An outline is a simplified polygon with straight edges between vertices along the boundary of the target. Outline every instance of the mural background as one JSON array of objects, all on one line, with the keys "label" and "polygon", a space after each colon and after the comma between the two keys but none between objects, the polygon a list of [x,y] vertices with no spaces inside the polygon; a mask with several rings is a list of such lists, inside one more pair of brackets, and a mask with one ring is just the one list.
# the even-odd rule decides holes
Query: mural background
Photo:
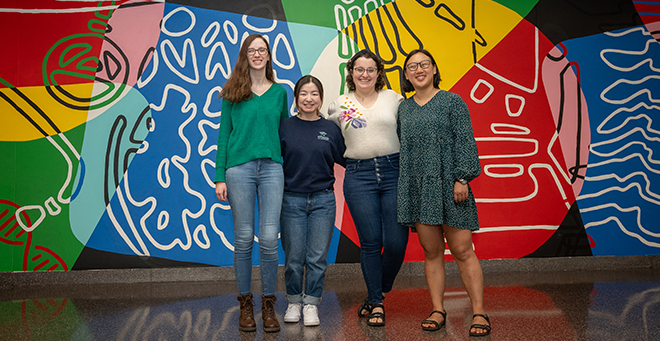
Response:
[{"label": "mural background", "polygon": [[[474,248],[480,259],[502,258],[660,254],[660,160],[660,129],[657,118],[660,111],[660,3],[656,1],[466,0],[370,0],[160,1],[8,0],[0,5],[0,190],[0,271],[55,271],[85,269],[192,266],[232,266],[233,232],[230,207],[215,198],[213,179],[217,137],[222,107],[218,95],[231,72],[242,40],[251,33],[260,33],[269,39],[277,81],[287,88],[293,116],[292,89],[299,76],[312,73],[323,81],[327,103],[346,91],[343,83],[346,60],[365,47],[380,55],[386,63],[387,87],[401,93],[402,63],[408,52],[421,47],[434,53],[442,77],[441,88],[460,94],[469,106],[483,172],[472,184],[480,214],[481,230],[474,234]],[[359,262],[359,241],[341,190],[343,170],[337,167],[338,216],[328,263]],[[410,239],[406,261],[424,260],[415,234]]]}]

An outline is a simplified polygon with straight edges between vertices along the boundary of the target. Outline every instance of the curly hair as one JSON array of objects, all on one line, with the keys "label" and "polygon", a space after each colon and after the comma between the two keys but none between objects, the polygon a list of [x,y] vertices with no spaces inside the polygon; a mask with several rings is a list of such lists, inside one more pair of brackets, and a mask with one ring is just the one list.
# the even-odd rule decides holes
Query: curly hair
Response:
[{"label": "curly hair", "polygon": [[[268,56],[271,56],[271,51],[267,40],[262,36],[258,34],[251,34],[243,42],[240,49],[235,66],[229,79],[225,84],[219,95],[222,98],[232,103],[237,103],[241,101],[250,99],[253,95],[251,87],[252,85],[250,75],[248,58],[247,53],[248,48],[255,39],[262,39],[266,45],[268,52]],[[272,82],[274,82],[272,62],[270,57],[265,68],[266,74],[266,78]]]},{"label": "curly hair", "polygon": [[347,71],[346,78],[346,82],[348,86],[350,92],[354,92],[356,88],[355,83],[353,79],[352,73],[355,61],[359,58],[363,57],[371,59],[375,61],[377,67],[378,77],[375,84],[375,91],[382,90],[385,84],[384,68],[384,64],[381,58],[369,50],[363,49],[355,54],[347,63],[346,66]]},{"label": "curly hair", "polygon": [[[430,52],[424,49],[417,49],[410,52],[406,58],[404,62],[404,73],[407,71],[406,66],[410,58],[414,55],[418,53],[422,53],[429,57],[433,66],[436,66],[436,73],[434,74],[432,83],[434,88],[439,89],[439,82],[441,81],[441,77],[439,71],[437,69],[437,65],[433,57]],[[410,92],[415,91],[415,89],[410,81],[402,74],[401,84],[403,92]]]}]

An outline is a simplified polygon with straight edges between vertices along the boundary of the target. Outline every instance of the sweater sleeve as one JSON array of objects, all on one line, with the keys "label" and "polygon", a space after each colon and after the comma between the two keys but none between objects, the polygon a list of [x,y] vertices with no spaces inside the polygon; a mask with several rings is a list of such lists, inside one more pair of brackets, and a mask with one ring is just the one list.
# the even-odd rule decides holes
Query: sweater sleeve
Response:
[{"label": "sweater sleeve", "polygon": [[218,138],[216,158],[216,169],[215,182],[225,182],[225,175],[227,160],[227,152],[228,140],[232,130],[232,125],[231,114],[233,107],[232,103],[223,99],[221,117],[221,121]]},{"label": "sweater sleeve", "polygon": [[454,162],[455,166],[454,171],[454,179],[464,179],[469,182],[481,174],[481,170],[477,147],[472,127],[469,111],[467,105],[459,95],[454,94],[451,103],[451,121],[454,145]]},{"label": "sweater sleeve", "polygon": [[282,86],[283,105],[280,117],[280,120],[282,120],[286,119],[290,117],[289,112],[288,102],[288,98],[286,90]]}]

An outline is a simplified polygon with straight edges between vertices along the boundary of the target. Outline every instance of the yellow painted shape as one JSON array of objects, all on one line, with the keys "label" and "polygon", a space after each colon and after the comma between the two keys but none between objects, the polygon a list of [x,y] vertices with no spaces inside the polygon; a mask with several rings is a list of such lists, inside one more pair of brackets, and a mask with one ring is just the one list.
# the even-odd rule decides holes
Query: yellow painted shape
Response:
[{"label": "yellow painted shape", "polygon": [[[33,123],[4,99],[0,98],[0,141],[28,141],[43,138],[44,134],[35,125],[39,126],[48,136],[58,134],[48,121],[24,99],[9,88],[0,88],[0,92],[11,99],[34,123]],[[65,132],[87,121],[88,110],[77,110],[66,107],[51,97],[44,86],[36,86],[34,87],[23,87],[17,88],[42,111],[61,132]],[[88,97],[92,92],[93,84],[86,84],[66,85],[61,87],[66,91],[74,95],[85,94],[79,97]],[[75,105],[81,105],[78,101]]]},{"label": "yellow painted shape", "polygon": [[[481,40],[473,27],[472,2],[463,0],[437,1],[429,8],[424,7],[414,0],[398,0],[396,4],[408,29],[404,25],[395,12],[393,3],[385,4],[395,24],[393,24],[382,8],[380,12],[380,21],[375,10],[360,19],[362,26],[361,33],[359,21],[346,28],[345,32],[350,38],[354,38],[357,29],[357,44],[362,49],[368,46],[373,52],[378,43],[378,53],[386,62],[385,69],[397,66],[402,67],[406,56],[398,49],[394,26],[403,49],[407,53],[420,47],[410,31],[422,42],[424,48],[431,52],[438,65],[442,80],[440,87],[447,90],[457,83],[474,65],[472,42]],[[485,55],[501,41],[522,19],[516,12],[492,0],[476,0],[475,5],[474,26],[488,44],[484,47],[476,44],[477,61]],[[398,72],[390,71],[387,76],[393,89],[400,89]],[[436,9],[441,16],[450,18],[460,27],[460,22],[453,17],[459,17],[465,26],[461,31],[447,21],[435,15]],[[386,33],[394,49],[389,48],[385,38]],[[376,34],[373,35],[368,23],[370,21]],[[395,59],[390,65],[387,61]],[[364,39],[360,34],[364,32]]]}]

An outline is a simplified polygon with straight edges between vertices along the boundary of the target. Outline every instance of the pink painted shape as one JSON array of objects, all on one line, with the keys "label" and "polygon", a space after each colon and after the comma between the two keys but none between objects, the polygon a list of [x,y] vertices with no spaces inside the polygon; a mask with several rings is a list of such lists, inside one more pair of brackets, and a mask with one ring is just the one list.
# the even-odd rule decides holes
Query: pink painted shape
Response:
[{"label": "pink painted shape", "polygon": [[[569,168],[576,167],[576,157],[579,143],[580,158],[579,163],[586,166],[589,154],[590,130],[587,105],[584,95],[580,90],[580,101],[578,101],[578,91],[579,81],[574,71],[575,65],[566,69],[562,79],[561,74],[570,61],[565,58],[556,61],[546,57],[542,65],[542,78],[555,126],[559,124],[559,115],[563,115],[561,129],[559,135],[559,141],[565,164],[564,172],[570,177]],[[572,185],[574,195],[578,197],[584,181],[579,178]],[[554,58],[561,57],[564,51],[556,46],[548,53]],[[586,172],[586,167],[578,169],[578,174],[584,176]],[[563,113],[561,99],[562,91],[564,96]]]},{"label": "pink painted shape", "polygon": [[[132,86],[136,84],[138,75],[139,68],[145,55],[151,47],[156,47],[160,34],[160,22],[163,16],[164,10],[164,3],[159,3],[155,2],[150,4],[132,7],[119,8],[114,13],[108,23],[113,30],[105,35],[110,39],[118,46],[128,59],[130,67],[127,85]],[[116,49],[105,40],[101,51],[109,51],[115,53]],[[144,1],[132,0],[124,4],[139,3]],[[100,77],[107,78],[105,70],[101,72]],[[153,55],[151,52],[148,59],[145,63],[145,67],[148,63]],[[99,58],[103,58],[102,54]]]}]

